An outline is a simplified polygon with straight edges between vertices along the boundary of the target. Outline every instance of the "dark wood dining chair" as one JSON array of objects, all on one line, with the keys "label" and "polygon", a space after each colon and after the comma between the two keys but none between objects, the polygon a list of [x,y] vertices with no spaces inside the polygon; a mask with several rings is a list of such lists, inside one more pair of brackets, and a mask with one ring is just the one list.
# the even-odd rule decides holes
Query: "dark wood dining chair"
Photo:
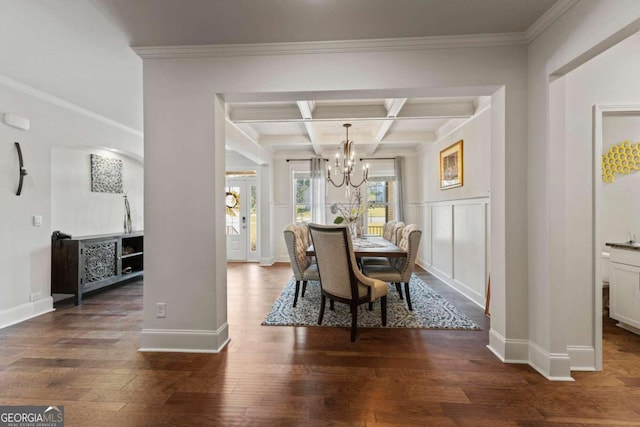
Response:
[{"label": "dark wood dining chair", "polygon": [[309,228],[315,251],[321,287],[321,303],[318,324],[322,324],[327,297],[331,300],[349,305],[352,319],[351,326],[351,342],[355,342],[357,323],[358,306],[367,303],[373,303],[380,298],[381,304],[381,322],[384,327],[387,322],[387,286],[385,282],[367,277],[358,269],[353,249],[350,233],[347,227],[343,225],[325,225],[310,224]]}]

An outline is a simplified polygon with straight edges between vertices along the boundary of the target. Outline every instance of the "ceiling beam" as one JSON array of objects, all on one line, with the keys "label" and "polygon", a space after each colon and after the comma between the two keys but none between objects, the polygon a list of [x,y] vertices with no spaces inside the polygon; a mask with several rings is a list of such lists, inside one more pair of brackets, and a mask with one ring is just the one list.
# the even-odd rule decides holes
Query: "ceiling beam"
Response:
[{"label": "ceiling beam", "polygon": [[[235,123],[287,122],[339,121],[344,122],[351,120],[386,120],[390,118],[389,111],[382,105],[331,106],[317,106],[313,109],[311,118],[304,118],[301,108],[297,105],[290,107],[269,107],[265,108],[247,107],[234,107],[229,113],[229,119]],[[477,107],[471,102],[454,102],[450,103],[410,104],[404,104],[394,120],[426,118],[470,118],[474,113]]]},{"label": "ceiling beam", "polygon": [[229,113],[229,119],[235,123],[249,123],[272,122],[297,122],[304,121],[297,106],[293,106],[291,107],[268,107],[264,108],[250,107],[234,107]]},{"label": "ceiling beam", "polygon": [[452,103],[413,104],[408,104],[404,106],[398,115],[396,119],[423,118],[470,118],[475,112],[476,108],[473,102],[454,102]]},{"label": "ceiling beam", "polygon": [[309,145],[309,140],[306,136],[302,135],[263,135],[259,140],[259,144],[266,147],[272,146],[299,145]]},{"label": "ceiling beam", "polygon": [[[407,98],[391,98],[385,100],[385,107],[387,111],[387,116],[389,119],[393,119],[397,116],[407,100]],[[378,130],[375,135],[376,143],[372,150],[370,154],[374,154],[378,147],[379,143],[383,140],[393,123],[393,120],[383,120]]]},{"label": "ceiling beam", "polygon": [[[437,139],[435,132],[416,132],[388,133],[383,144],[406,143],[417,143],[433,142]],[[280,146],[294,146],[309,145],[309,140],[303,135],[264,135],[259,140],[259,144],[265,147]],[[350,139],[356,140],[356,149],[359,153],[364,145],[369,147],[367,155],[370,154],[370,147],[377,144],[370,135],[362,134],[357,134],[353,136],[350,133]],[[333,137],[329,135],[320,137],[316,141],[319,150],[326,151],[327,149],[336,150],[339,146],[338,141]]]},{"label": "ceiling beam", "polygon": [[316,155],[320,155],[320,150],[317,142],[318,140],[318,136],[313,125],[310,121],[313,117],[313,112],[315,108],[315,101],[297,101],[297,105],[300,111],[300,113],[305,121],[303,123],[310,141],[313,147],[313,149]]},{"label": "ceiling beam", "polygon": [[225,120],[225,147],[241,154],[259,165],[269,164],[272,163],[273,154],[272,150],[263,146],[252,139],[229,120]]}]

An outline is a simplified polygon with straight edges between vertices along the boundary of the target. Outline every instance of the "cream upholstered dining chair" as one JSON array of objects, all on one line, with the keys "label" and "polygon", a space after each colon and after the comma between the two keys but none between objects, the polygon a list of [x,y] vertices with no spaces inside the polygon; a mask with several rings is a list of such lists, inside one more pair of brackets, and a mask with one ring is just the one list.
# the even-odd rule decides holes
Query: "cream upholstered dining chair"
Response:
[{"label": "cream upholstered dining chair", "polygon": [[317,264],[312,262],[310,257],[306,256],[306,250],[310,245],[309,232],[306,224],[288,224],[284,231],[284,237],[296,283],[293,307],[296,307],[301,283],[302,285],[302,298],[306,289],[306,285],[309,280],[314,280],[318,281],[320,278],[318,272]]},{"label": "cream upholstered dining chair", "polygon": [[[395,245],[399,242],[398,236],[402,237],[401,236],[402,231],[405,226],[405,223],[401,221],[388,221],[383,228],[383,237]],[[391,258],[381,257],[365,257],[361,259],[361,265],[387,265],[391,262]],[[399,292],[402,300],[402,295],[400,291]]]},{"label": "cream upholstered dining chair", "polygon": [[389,264],[364,264],[363,270],[366,276],[395,284],[398,291],[402,297],[401,284],[404,283],[407,305],[409,309],[413,311],[410,296],[409,285],[411,276],[414,268],[422,232],[415,224],[411,224],[404,227],[402,231],[402,236],[398,246],[407,252],[407,258],[391,258]]},{"label": "cream upholstered dining chair", "polygon": [[392,227],[399,221],[394,220],[390,220],[383,225],[382,230],[382,237],[386,239],[387,240],[391,240]]},{"label": "cream upholstered dining chair", "polygon": [[318,324],[322,323],[326,302],[326,298],[349,305],[352,317],[351,330],[351,342],[355,341],[356,334],[358,306],[365,303],[373,303],[379,298],[381,302],[381,322],[384,327],[387,322],[387,284],[383,281],[370,278],[362,274],[357,267],[349,229],[343,225],[332,225],[324,226],[310,223],[309,228],[314,247],[320,276],[321,294],[321,303]]}]

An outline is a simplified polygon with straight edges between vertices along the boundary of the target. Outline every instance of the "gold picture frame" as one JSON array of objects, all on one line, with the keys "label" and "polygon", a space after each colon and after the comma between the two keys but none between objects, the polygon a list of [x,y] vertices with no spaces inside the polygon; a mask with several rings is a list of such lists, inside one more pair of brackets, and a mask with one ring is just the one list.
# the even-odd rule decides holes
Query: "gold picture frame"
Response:
[{"label": "gold picture frame", "polygon": [[463,186],[463,140],[461,140],[440,151],[440,188],[441,190],[454,188]]}]

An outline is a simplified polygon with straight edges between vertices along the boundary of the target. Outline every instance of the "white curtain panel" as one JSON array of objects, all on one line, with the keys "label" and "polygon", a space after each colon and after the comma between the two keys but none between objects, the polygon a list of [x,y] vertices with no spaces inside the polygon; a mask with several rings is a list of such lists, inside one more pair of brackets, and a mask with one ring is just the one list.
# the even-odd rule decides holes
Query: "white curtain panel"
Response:
[{"label": "white curtain panel", "polygon": [[396,219],[400,221],[404,221],[404,214],[403,173],[403,157],[396,157],[394,161],[395,182],[394,180],[396,199],[396,204],[395,208],[397,213]]},{"label": "white curtain panel", "polygon": [[310,159],[310,166],[311,172],[310,176],[311,194],[311,202],[312,222],[318,224],[325,224],[326,216],[326,185],[325,162],[323,158],[318,157]]}]

